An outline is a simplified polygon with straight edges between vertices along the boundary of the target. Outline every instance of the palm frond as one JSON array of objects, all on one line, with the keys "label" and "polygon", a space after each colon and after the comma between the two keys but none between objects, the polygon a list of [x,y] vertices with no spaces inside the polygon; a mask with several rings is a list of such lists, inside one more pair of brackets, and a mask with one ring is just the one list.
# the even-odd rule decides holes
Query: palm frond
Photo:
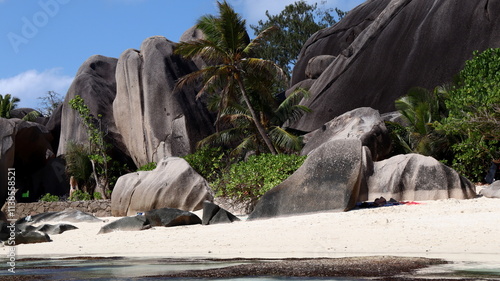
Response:
[{"label": "palm frond", "polygon": [[269,36],[278,31],[279,31],[280,28],[276,26],[272,26],[267,28],[258,34],[257,37],[252,40],[246,47],[246,48],[242,51],[248,55],[251,55],[254,50],[259,46],[264,43],[264,42]]},{"label": "palm frond", "polygon": [[244,129],[235,127],[236,128],[232,128],[224,130],[220,132],[217,132],[201,140],[197,143],[197,147],[199,148],[207,145],[210,146],[220,146],[229,145],[231,144],[239,141],[244,132],[241,131]]},{"label": "palm frond", "polygon": [[212,15],[205,15],[198,19],[198,20],[196,24],[196,28],[202,31],[206,40],[212,42],[216,42],[220,40],[220,33],[218,29],[217,22],[218,21],[217,17],[216,17]]},{"label": "palm frond", "polygon": [[241,155],[243,155],[247,152],[255,150],[259,150],[257,146],[258,142],[256,138],[256,135],[250,135],[242,140],[231,152],[230,155],[234,157]]},{"label": "palm frond", "polygon": [[250,43],[250,39],[245,27],[246,21],[242,19],[240,15],[236,13],[232,7],[225,1],[221,2],[218,2],[219,12],[220,12],[218,21],[217,22],[219,30],[223,40],[221,42],[227,50],[234,54],[240,52]]},{"label": "palm frond", "polygon": [[271,61],[258,58],[247,58],[242,61],[243,69],[249,72],[248,70],[258,73],[265,73],[265,75],[270,75],[276,79],[283,81],[286,81],[287,79],[286,73],[275,63]]},{"label": "palm frond", "polygon": [[269,133],[270,136],[273,141],[274,145],[284,150],[293,151],[299,151],[302,147],[303,143],[302,138],[295,135],[278,126],[275,126]]},{"label": "palm frond", "polygon": [[310,108],[299,104],[303,98],[309,98],[309,92],[302,88],[298,88],[290,94],[278,107],[275,111],[275,114],[273,122],[281,125],[288,121],[293,123],[298,120],[306,113],[313,112]]},{"label": "palm frond", "polygon": [[184,57],[189,58],[200,57],[206,62],[210,64],[217,64],[228,60],[228,54],[216,44],[205,39],[198,39],[198,40],[186,42],[181,42],[176,46],[175,53]]}]

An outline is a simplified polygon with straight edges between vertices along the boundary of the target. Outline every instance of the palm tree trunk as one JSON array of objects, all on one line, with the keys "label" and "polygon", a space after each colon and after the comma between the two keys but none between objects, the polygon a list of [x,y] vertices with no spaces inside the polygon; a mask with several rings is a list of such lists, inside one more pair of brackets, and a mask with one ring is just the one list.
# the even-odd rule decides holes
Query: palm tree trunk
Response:
[{"label": "palm tree trunk", "polygon": [[244,100],[247,105],[256,126],[260,134],[268,148],[273,155],[277,155],[277,152],[259,120],[252,106],[248,97],[242,81],[238,74],[236,78],[237,81],[239,86]]}]

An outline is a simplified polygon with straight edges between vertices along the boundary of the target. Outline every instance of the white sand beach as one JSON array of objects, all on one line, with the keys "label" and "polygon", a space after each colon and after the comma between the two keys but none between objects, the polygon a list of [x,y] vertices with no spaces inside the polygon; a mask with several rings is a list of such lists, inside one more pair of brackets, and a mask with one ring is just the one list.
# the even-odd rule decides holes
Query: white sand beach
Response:
[{"label": "white sand beach", "polygon": [[[53,242],[36,244],[17,245],[17,258],[55,258],[81,256],[119,257],[209,258],[307,258],[328,257],[333,258],[355,256],[399,256],[441,258],[452,261],[500,262],[500,199],[482,198],[459,200],[453,199],[421,202],[417,205],[405,205],[355,210],[347,212],[328,212],[256,221],[241,221],[230,224],[181,226],[177,227],[156,227],[141,231],[116,232],[98,235],[99,228],[106,223],[72,223],[80,229],[65,232],[59,235],[51,235]],[[0,249],[2,255],[7,255],[9,247],[4,247]],[[104,218],[109,222],[119,218]]]}]

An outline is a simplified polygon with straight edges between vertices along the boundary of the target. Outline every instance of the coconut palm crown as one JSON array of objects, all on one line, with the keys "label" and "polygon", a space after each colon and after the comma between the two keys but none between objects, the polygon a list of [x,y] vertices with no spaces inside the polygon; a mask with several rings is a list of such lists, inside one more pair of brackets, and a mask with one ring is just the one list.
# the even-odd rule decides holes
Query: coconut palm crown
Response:
[{"label": "coconut palm crown", "polygon": [[4,96],[0,95],[0,117],[10,119],[11,117],[11,111],[17,107],[17,103],[21,100],[19,98],[15,97],[13,97],[9,94],[5,94]]},{"label": "coconut palm crown", "polygon": [[254,39],[250,39],[245,27],[245,22],[232,8],[227,2],[217,2],[219,10],[219,16],[208,15],[201,17],[196,24],[197,28],[203,32],[205,38],[192,41],[179,43],[176,49],[176,53],[188,58],[198,57],[204,60],[208,66],[200,70],[187,75],[180,79],[177,83],[176,87],[181,89],[184,85],[199,82],[202,78],[203,86],[199,92],[198,97],[205,93],[219,95],[218,104],[219,109],[218,122],[222,111],[229,106],[242,100],[247,108],[254,124],[267,147],[272,154],[276,154],[277,152],[266,131],[262,124],[261,115],[256,112],[255,107],[245,85],[249,81],[255,81],[257,77],[267,77],[267,79],[276,79],[285,80],[286,76],[280,67],[273,62],[254,57],[253,51],[267,34],[276,28],[273,27],[266,29]]}]

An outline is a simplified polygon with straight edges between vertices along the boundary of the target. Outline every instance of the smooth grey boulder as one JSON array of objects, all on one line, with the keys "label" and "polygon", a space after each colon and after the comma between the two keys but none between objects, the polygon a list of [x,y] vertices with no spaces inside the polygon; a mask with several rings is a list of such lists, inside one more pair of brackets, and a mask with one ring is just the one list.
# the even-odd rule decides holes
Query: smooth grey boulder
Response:
[{"label": "smooth grey boulder", "polygon": [[[187,42],[195,40],[203,39],[205,38],[203,32],[195,26],[193,26],[184,32],[181,36],[179,40],[179,42]],[[199,57],[195,57],[194,59],[193,57],[193,61],[198,68],[198,69],[202,69],[207,66],[207,62],[206,64],[203,59]]]},{"label": "smooth grey boulder", "polygon": [[483,188],[479,193],[481,195],[488,198],[500,198],[500,181],[495,181],[487,187]]},{"label": "smooth grey boulder", "polygon": [[119,178],[113,190],[111,198],[111,211],[113,216],[127,216],[134,215],[138,212],[144,212],[155,209],[164,208],[174,208],[189,211],[197,210],[201,209],[205,200],[213,201],[213,193],[206,180],[195,171],[184,159],[175,157],[166,157],[159,162],[153,171],[143,171],[124,175]]},{"label": "smooth grey boulder", "polygon": [[15,108],[10,112],[11,118],[15,118],[20,119],[24,118],[27,114],[32,114],[32,112],[35,112],[34,120],[30,118],[30,122],[34,122],[45,126],[49,119],[48,117],[44,117],[41,113],[36,110],[32,108]]},{"label": "smooth grey boulder", "polygon": [[306,77],[312,79],[317,79],[327,68],[334,60],[336,56],[326,55],[320,55],[311,58],[308,63],[305,70]]},{"label": "smooth grey boulder", "polygon": [[347,112],[325,124],[319,129],[305,135],[304,138],[305,145],[300,154],[306,155],[326,142],[337,139],[359,139],[363,146],[369,147],[371,154],[371,158],[375,161],[385,159],[390,154],[392,147],[392,141],[387,128],[378,111],[371,108],[360,108]]},{"label": "smooth grey boulder", "polygon": [[61,103],[53,112],[51,116],[49,118],[45,126],[53,136],[52,146],[55,152],[59,151],[58,150],[61,132],[62,116],[62,110],[63,104]]},{"label": "smooth grey boulder", "polygon": [[117,93],[113,104],[114,120],[129,154],[137,167],[153,162],[158,162],[163,158],[169,156],[184,156],[193,152],[197,142],[214,132],[213,119],[201,99],[196,99],[199,85],[190,85],[174,91],[176,82],[183,76],[198,70],[193,61],[184,59],[173,53],[176,44],[159,35],[145,39],[140,50],[129,49],[122,53],[118,61],[116,73]]},{"label": "smooth grey boulder", "polygon": [[146,229],[150,227],[145,216],[141,215],[135,215],[137,216],[125,217],[121,218],[113,222],[107,224],[103,226],[97,234],[104,234],[117,231],[138,231]]},{"label": "smooth grey boulder", "polygon": [[240,221],[240,219],[231,213],[210,201],[203,201],[203,210],[202,225],[209,225],[225,223],[231,223],[235,221]]},{"label": "smooth grey boulder", "polygon": [[195,214],[190,212],[177,209],[173,208],[163,208],[147,211],[144,215],[149,223],[152,227],[157,226],[171,227],[185,225],[201,224],[202,220]]},{"label": "smooth grey boulder", "polygon": [[51,242],[50,236],[48,234],[38,231],[31,231],[29,232],[24,232],[16,234],[15,240],[15,244],[17,245],[24,244],[29,244],[38,243]]},{"label": "smooth grey boulder", "polygon": [[346,211],[355,207],[361,187],[364,171],[364,162],[369,155],[367,151],[363,148],[360,140],[354,139],[347,140],[333,140],[323,144],[309,154],[302,166],[286,180],[263,195],[256,205],[254,211],[249,215],[248,220],[280,216],[325,211]]},{"label": "smooth grey boulder", "polygon": [[45,224],[36,228],[35,230],[38,231],[45,233],[49,235],[53,235],[60,234],[69,230],[74,230],[79,228],[70,224],[59,224],[53,225],[49,224]]},{"label": "smooth grey boulder", "polygon": [[[57,155],[64,155],[66,152],[66,147],[69,142],[88,145],[89,139],[86,127],[84,126],[78,113],[68,103],[78,94],[84,101],[94,118],[101,120],[102,130],[106,132],[105,140],[114,146],[110,153],[114,158],[126,163],[126,149],[123,143],[121,134],[117,129],[114,119],[113,102],[116,96],[116,82],[115,75],[118,59],[99,55],[95,55],[90,57],[80,66],[64,100],[61,110],[61,124],[59,144]],[[54,120],[54,126],[57,126],[57,120]],[[130,111],[127,115],[130,121]]]},{"label": "smooth grey boulder", "polygon": [[307,114],[290,128],[308,132],[320,128],[323,124],[348,111],[361,107],[370,107],[385,113],[395,110],[394,101],[405,94],[413,87],[422,87],[430,89],[452,81],[454,76],[463,68],[465,61],[471,59],[473,51],[500,47],[500,17],[494,15],[500,14],[500,3],[495,1],[482,0],[474,1],[438,0],[368,0],[349,12],[339,23],[315,33],[304,45],[293,71],[291,86],[307,79],[306,70],[310,59],[323,54],[337,57],[318,78],[310,89],[310,98],[302,100],[302,104],[310,108],[312,112]]},{"label": "smooth grey boulder", "polygon": [[382,197],[387,198],[393,198],[399,201],[404,201],[408,200],[413,201],[436,200],[452,198],[459,199],[470,199],[476,197],[475,186],[471,182],[457,173],[456,171],[433,158],[417,154],[408,154],[404,155],[398,155],[385,160],[373,163],[373,173],[367,177],[368,193],[367,197],[361,197],[360,201],[372,201],[376,198]]}]

